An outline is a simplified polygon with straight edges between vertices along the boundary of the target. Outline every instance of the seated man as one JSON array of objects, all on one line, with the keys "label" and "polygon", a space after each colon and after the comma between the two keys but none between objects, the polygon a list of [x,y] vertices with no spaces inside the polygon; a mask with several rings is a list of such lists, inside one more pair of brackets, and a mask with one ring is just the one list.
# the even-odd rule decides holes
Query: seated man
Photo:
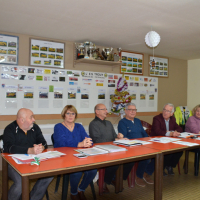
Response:
[{"label": "seated man", "polygon": [[[94,109],[95,115],[96,115],[94,120],[90,122],[89,127],[89,133],[91,138],[94,143],[110,142],[111,141],[117,140],[117,136],[112,124],[111,123],[110,121],[105,120],[106,117],[108,113],[106,106],[103,104],[97,104]],[[109,192],[107,188],[106,184],[111,184],[115,186],[115,174],[119,166],[111,166],[105,168],[104,187],[104,193]],[[131,170],[134,165],[134,163],[127,163],[123,165],[123,179],[126,180]]]},{"label": "seated man", "polygon": [[[118,126],[118,130],[120,133],[119,135],[118,133],[118,138],[122,138],[125,137],[129,139],[134,139],[139,138],[148,137],[148,134],[147,134],[142,126],[141,122],[139,119],[135,118],[137,110],[136,107],[136,105],[132,103],[130,103],[126,105],[125,110],[125,118],[121,119],[119,122]],[[135,181],[138,186],[144,187],[146,186],[145,182],[149,184],[154,184],[154,182],[150,177],[154,171],[154,159],[146,159],[148,160],[143,160],[138,162],[138,167],[136,173],[136,177]]]},{"label": "seated man", "polygon": [[[176,137],[180,135],[180,132],[182,132],[182,128],[181,127],[177,125],[175,117],[173,116],[174,110],[174,105],[169,103],[164,106],[162,113],[158,115],[153,118],[153,122],[151,132],[151,136],[165,136]],[[173,168],[175,168],[179,160],[183,153],[184,152],[177,152],[179,153],[169,154],[164,156],[164,168],[163,175],[166,176],[165,168],[167,169],[168,173],[169,174],[174,175]]]},{"label": "seated man", "polygon": [[[47,148],[47,144],[38,125],[34,124],[35,120],[32,111],[28,109],[23,108],[18,111],[17,115],[17,119],[6,127],[4,131],[3,139],[4,147],[4,153],[19,154],[37,154],[42,153],[43,150]],[[20,175],[8,164],[8,174],[9,178],[13,180],[13,184],[10,188],[8,194],[8,200],[19,199],[21,195],[22,191],[22,180]],[[32,190],[30,194],[30,200],[37,200],[42,199],[46,191],[48,186],[54,177],[48,177],[46,178],[42,178],[37,181]]]}]

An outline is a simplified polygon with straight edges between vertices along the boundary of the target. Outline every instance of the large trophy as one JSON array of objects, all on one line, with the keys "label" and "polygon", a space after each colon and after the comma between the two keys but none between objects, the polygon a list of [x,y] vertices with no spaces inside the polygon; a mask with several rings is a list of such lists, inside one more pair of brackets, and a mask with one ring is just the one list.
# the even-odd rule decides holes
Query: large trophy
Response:
[{"label": "large trophy", "polygon": [[103,48],[102,50],[102,54],[105,59],[109,61],[113,61],[114,59],[113,52],[113,48],[112,47],[110,48]]},{"label": "large trophy", "polygon": [[121,54],[122,48],[120,47],[118,48],[117,49],[119,56],[119,61],[121,61]]},{"label": "large trophy", "polygon": [[85,58],[84,57],[84,48],[85,48],[83,43],[75,43],[75,45],[77,49],[77,59]]}]

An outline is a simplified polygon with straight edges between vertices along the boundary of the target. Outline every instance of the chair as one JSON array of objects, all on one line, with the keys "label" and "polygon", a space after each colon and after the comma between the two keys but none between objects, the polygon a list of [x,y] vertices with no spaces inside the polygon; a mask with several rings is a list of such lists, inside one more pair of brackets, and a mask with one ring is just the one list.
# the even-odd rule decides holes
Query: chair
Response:
[{"label": "chair", "polygon": [[[65,188],[68,188],[69,184],[69,182],[70,174],[64,174],[63,176],[63,180],[62,195],[62,200],[66,200],[67,199],[68,189]],[[55,193],[57,193],[59,185],[61,175],[58,175],[57,177],[55,189]],[[93,196],[93,199],[96,200],[96,195],[95,193],[93,181],[90,184]],[[53,135],[52,133],[51,138],[53,144],[54,146],[54,140]]]}]

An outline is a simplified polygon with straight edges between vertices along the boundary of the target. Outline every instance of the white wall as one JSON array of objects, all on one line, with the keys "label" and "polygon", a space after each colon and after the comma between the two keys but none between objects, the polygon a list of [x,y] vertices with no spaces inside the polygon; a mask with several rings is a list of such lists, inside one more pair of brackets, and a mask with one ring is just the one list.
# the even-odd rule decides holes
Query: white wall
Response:
[{"label": "white wall", "polygon": [[187,98],[187,105],[190,110],[191,110],[198,104],[200,104],[200,59],[197,59],[193,60],[188,60],[188,73],[187,77],[188,81],[187,88],[188,93]]}]

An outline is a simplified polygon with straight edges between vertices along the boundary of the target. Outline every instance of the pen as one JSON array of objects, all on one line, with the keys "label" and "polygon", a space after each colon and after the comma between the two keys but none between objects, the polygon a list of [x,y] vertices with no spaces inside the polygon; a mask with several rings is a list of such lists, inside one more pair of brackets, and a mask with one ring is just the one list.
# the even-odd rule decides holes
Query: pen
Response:
[{"label": "pen", "polygon": [[135,143],[132,145],[142,145],[142,143]]}]

